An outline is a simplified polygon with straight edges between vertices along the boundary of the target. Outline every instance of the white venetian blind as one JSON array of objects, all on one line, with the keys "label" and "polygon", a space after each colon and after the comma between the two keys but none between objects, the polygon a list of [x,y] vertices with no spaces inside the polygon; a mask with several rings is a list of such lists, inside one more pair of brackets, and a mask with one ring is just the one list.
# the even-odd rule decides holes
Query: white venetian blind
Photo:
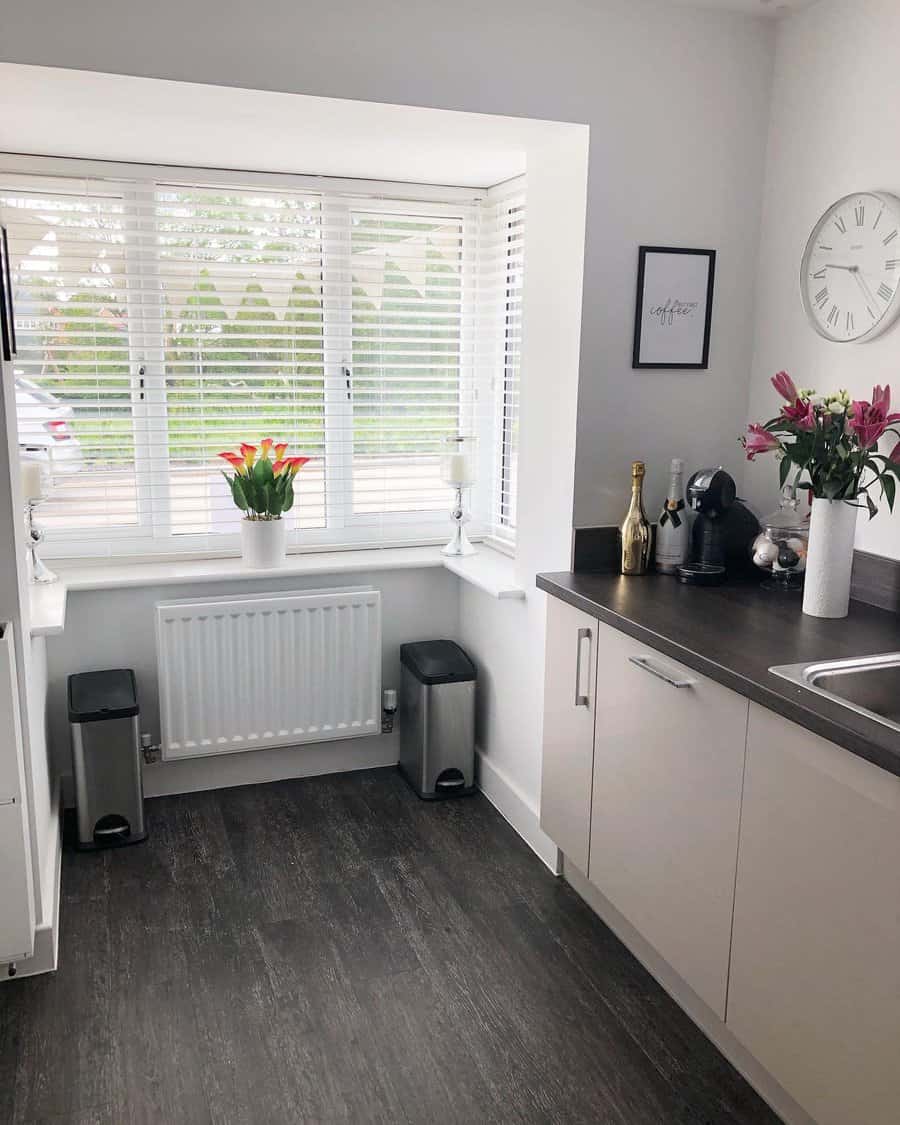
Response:
[{"label": "white venetian blind", "polygon": [[248,185],[64,179],[0,175],[0,220],[8,227],[19,347],[14,363],[21,439],[33,455],[50,458],[54,495],[41,509],[52,554],[70,555],[233,550],[241,514],[233,505],[216,454],[267,437],[289,443],[289,453],[311,458],[295,480],[295,505],[287,517],[291,542],[299,545],[427,541],[448,535],[451,493],[440,477],[440,453],[446,437],[475,432],[483,449],[473,528],[513,538],[519,320],[521,238],[510,219],[510,203],[440,202]]},{"label": "white venetian blind", "polygon": [[519,413],[526,202],[523,185],[519,182],[496,190],[488,200],[482,214],[481,301],[487,312],[482,318],[482,336],[486,339],[487,356],[481,365],[492,389],[492,420],[485,430],[491,434],[489,472],[492,489],[481,498],[490,505],[483,518],[493,537],[510,545],[515,543],[517,520]]}]

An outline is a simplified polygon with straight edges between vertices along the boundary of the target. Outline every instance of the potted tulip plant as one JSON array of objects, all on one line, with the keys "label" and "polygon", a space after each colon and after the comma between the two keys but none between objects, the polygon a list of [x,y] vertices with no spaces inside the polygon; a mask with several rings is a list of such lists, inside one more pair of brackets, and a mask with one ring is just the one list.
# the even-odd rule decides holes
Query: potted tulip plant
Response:
[{"label": "potted tulip plant", "polygon": [[[276,443],[267,437],[261,441],[259,447],[242,442],[239,453],[223,452],[218,455],[229,463],[234,471],[233,476],[223,471],[235,505],[245,513],[241,523],[242,555],[246,566],[260,569],[277,567],[285,557],[285,522],[282,517],[292,508],[294,501],[294,477],[310,457],[286,457],[287,443]],[[274,460],[270,456],[274,447]]]},{"label": "potted tulip plant", "polygon": [[891,413],[891,387],[874,386],[871,401],[851,400],[845,390],[822,396],[811,390],[797,389],[789,375],[782,370],[770,381],[785,401],[778,416],[763,424],[751,424],[742,440],[749,461],[761,453],[774,452],[780,460],[780,482],[783,488],[792,468],[796,466],[796,486],[810,490],[811,518],[802,612],[815,616],[835,618],[847,616],[857,510],[866,505],[871,519],[879,511],[870,493],[876,484],[892,511],[900,469],[900,441],[887,457],[878,451],[878,441],[886,432],[900,438],[900,413]]}]

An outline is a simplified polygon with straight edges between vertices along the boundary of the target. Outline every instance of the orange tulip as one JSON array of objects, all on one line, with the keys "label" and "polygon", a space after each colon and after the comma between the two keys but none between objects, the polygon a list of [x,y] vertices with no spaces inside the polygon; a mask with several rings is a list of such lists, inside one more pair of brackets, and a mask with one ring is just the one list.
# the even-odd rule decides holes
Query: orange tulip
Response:
[{"label": "orange tulip", "polygon": [[241,443],[240,448],[241,455],[243,456],[244,462],[248,468],[252,466],[256,457],[257,447],[246,443]]},{"label": "orange tulip", "polygon": [[292,457],[287,459],[287,462],[290,466],[290,472],[292,476],[295,476],[301,467],[312,459],[309,457]]},{"label": "orange tulip", "polygon": [[278,477],[282,472],[286,465],[286,461],[282,459],[277,459],[273,464],[273,474]]},{"label": "orange tulip", "polygon": [[270,450],[273,444],[273,439],[269,438],[261,440],[261,455],[262,459],[268,459]]},{"label": "orange tulip", "polygon": [[288,443],[284,442],[285,443],[276,443],[274,447],[276,461],[281,461],[284,459],[285,453],[288,447]]}]

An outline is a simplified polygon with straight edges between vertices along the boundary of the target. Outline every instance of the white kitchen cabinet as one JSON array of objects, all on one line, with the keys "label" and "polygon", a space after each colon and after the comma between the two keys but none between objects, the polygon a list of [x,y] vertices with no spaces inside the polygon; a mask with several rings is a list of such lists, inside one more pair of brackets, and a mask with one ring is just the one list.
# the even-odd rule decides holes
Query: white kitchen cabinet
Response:
[{"label": "white kitchen cabinet", "polygon": [[540,823],[542,828],[573,863],[586,873],[588,867],[593,756],[598,620],[555,598],[548,600],[546,645],[542,774]]},{"label": "white kitchen cabinet", "polygon": [[751,706],[736,894],[727,1026],[820,1125],[896,1125],[900,1118],[900,779],[763,708]]},{"label": "white kitchen cabinet", "polygon": [[748,700],[607,626],[599,624],[596,718],[589,879],[699,996],[724,1020],[748,705]]}]

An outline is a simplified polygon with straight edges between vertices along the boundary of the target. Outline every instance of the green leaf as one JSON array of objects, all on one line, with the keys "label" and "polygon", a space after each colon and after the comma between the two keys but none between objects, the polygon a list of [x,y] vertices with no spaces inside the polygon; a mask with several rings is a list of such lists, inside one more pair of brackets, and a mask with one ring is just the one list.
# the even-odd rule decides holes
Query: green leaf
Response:
[{"label": "green leaf", "polygon": [[285,493],[283,503],[283,512],[287,512],[291,510],[293,506],[295,497],[293,481],[290,477],[286,477],[286,482]]},{"label": "green leaf", "polygon": [[261,510],[259,500],[259,490],[251,475],[241,478],[240,485],[241,489],[246,501],[246,510],[257,512]]},{"label": "green leaf", "polygon": [[282,509],[282,504],[274,483],[270,482],[265,485],[265,491],[266,509],[271,516],[280,516]]},{"label": "green leaf", "polygon": [[241,510],[246,511],[248,506],[246,498],[244,494],[240,478],[236,475],[232,477],[223,472],[223,475],[229,485],[234,503]]},{"label": "green leaf", "polygon": [[896,482],[893,476],[883,475],[880,479],[881,488],[889,507],[889,511],[893,512],[894,502],[896,494]]},{"label": "green leaf", "polygon": [[876,515],[878,510],[868,493],[866,493],[865,498],[869,513],[870,521]]},{"label": "green leaf", "polygon": [[265,486],[273,481],[274,477],[271,460],[267,459],[261,459],[256,461],[253,467],[253,478],[255,483]]},{"label": "green leaf", "polygon": [[790,472],[792,461],[787,457],[783,457],[779,465],[779,487],[783,488],[786,482]]}]

